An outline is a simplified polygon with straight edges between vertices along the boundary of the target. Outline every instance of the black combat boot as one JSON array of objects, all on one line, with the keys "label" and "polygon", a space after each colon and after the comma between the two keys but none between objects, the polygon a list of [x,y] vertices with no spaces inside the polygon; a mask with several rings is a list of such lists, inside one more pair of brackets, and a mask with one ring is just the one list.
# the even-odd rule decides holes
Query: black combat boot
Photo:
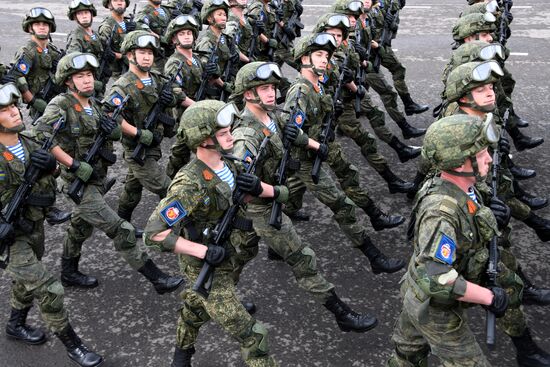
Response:
[{"label": "black combat boot", "polygon": [[425,134],[426,133],[426,129],[422,128],[417,128],[412,126],[405,120],[401,121],[396,121],[396,123],[400,128],[402,131],[403,137],[406,139],[414,138],[415,137],[419,137]]},{"label": "black combat boot", "polygon": [[94,288],[98,286],[98,281],[96,277],[90,276],[84,274],[79,271],[78,267],[80,256],[76,257],[62,257],[61,262],[62,267],[61,274],[61,282],[64,287],[71,287],[71,286],[83,288]]},{"label": "black combat boot", "polygon": [[418,157],[421,153],[421,147],[414,147],[406,145],[399,140],[395,135],[390,142],[389,145],[397,152],[400,162],[404,163],[411,159]]},{"label": "black combat boot", "polygon": [[184,278],[177,276],[173,277],[168,275],[161,271],[151,259],[148,259],[142,267],[138,271],[152,283],[155,289],[158,294],[162,294],[174,291],[184,283]]},{"label": "black combat boot", "polygon": [[550,304],[550,289],[539,288],[532,283],[527,277],[524,273],[520,265],[516,272],[520,277],[524,283],[522,303],[526,305],[537,305],[544,306]]},{"label": "black combat boot", "polygon": [[537,210],[546,207],[548,204],[548,198],[538,197],[525,191],[520,187],[519,183],[515,180],[513,180],[513,186],[515,197],[519,200],[527,205],[533,210]]},{"label": "black combat boot", "polygon": [[60,332],[56,333],[56,335],[65,346],[68,353],[69,358],[82,367],[93,367],[101,365],[104,361],[100,355],[90,350],[84,345],[79,337],[78,337],[70,324],[69,324]]},{"label": "black combat boot", "polygon": [[309,214],[302,209],[299,210],[295,212],[287,212],[283,210],[286,215],[293,221],[308,221],[311,219],[310,218]]},{"label": "black combat boot", "polygon": [[398,271],[406,265],[404,261],[397,259],[389,258],[380,251],[372,242],[370,238],[366,238],[363,243],[359,248],[365,255],[369,259],[371,266],[373,274],[388,273],[393,273]]},{"label": "black combat boot", "polygon": [[195,354],[195,349],[196,348],[192,347],[186,349],[182,349],[176,346],[175,348],[173,360],[171,364],[171,367],[190,367],[192,366],[191,361],[193,354]]},{"label": "black combat boot", "polygon": [[520,128],[524,128],[529,126],[529,123],[516,114],[512,107],[510,110],[510,119],[513,120],[512,126],[515,123],[516,126]]},{"label": "black combat boot", "polygon": [[529,169],[520,167],[514,164],[511,158],[508,162],[510,172],[512,173],[513,177],[517,180],[525,180],[536,177],[536,171],[533,169]]},{"label": "black combat boot", "polygon": [[398,226],[402,224],[405,220],[405,218],[399,215],[388,215],[383,212],[375,205],[373,201],[369,201],[368,205],[366,207],[362,208],[369,217],[372,225],[376,232],[385,229],[393,228]]},{"label": "black combat boot", "polygon": [[353,331],[354,332],[365,332],[372,329],[377,326],[378,321],[374,316],[366,315],[362,315],[355,312],[337,296],[333,289],[330,296],[324,305],[329,311],[335,315],[337,323],[340,329],[345,332]]},{"label": "black combat boot", "polygon": [[430,108],[429,105],[421,105],[414,102],[411,97],[410,94],[409,94],[400,95],[404,105],[406,115],[409,116],[415,114],[420,114],[427,111]]},{"label": "black combat boot", "polygon": [[268,260],[275,261],[284,261],[284,258],[281,256],[279,254],[269,247],[268,246],[267,255]]},{"label": "black combat boot", "polygon": [[408,193],[414,187],[413,183],[405,181],[400,178],[393,173],[386,164],[383,171],[379,173],[382,178],[387,182],[390,193]]},{"label": "black combat boot", "polygon": [[52,207],[48,208],[46,212],[45,218],[48,223],[49,224],[53,226],[54,225],[60,224],[70,220],[71,216],[72,216],[72,212],[70,212],[64,211],[52,206]]},{"label": "black combat boot", "polygon": [[528,149],[532,149],[540,145],[544,142],[544,138],[532,138],[522,134],[518,127],[515,127],[507,129],[510,135],[513,140],[514,145],[518,151],[522,151]]},{"label": "black combat boot", "polygon": [[257,311],[255,303],[249,300],[241,300],[241,303],[246,310],[250,315],[252,315]]},{"label": "black combat boot", "polygon": [[537,215],[532,212],[530,212],[529,216],[523,221],[526,225],[535,230],[535,232],[539,238],[542,242],[546,242],[550,241],[550,221]]},{"label": "black combat boot", "polygon": [[513,343],[517,352],[516,356],[519,367],[550,367],[550,355],[538,347],[532,338],[529,330],[527,327],[522,336],[516,337],[511,337]]},{"label": "black combat boot", "polygon": [[6,326],[6,334],[10,337],[31,345],[38,345],[46,342],[46,337],[45,333],[38,329],[26,325],[26,321],[28,313],[31,307],[29,307],[19,310],[12,307],[9,320]]},{"label": "black combat boot", "polygon": [[[128,210],[122,209],[121,210],[120,206],[117,212],[118,216],[123,219],[130,223],[131,223],[131,219],[133,212]],[[142,238],[144,232],[143,229],[140,229],[134,226],[135,230],[135,237],[138,238]]]},{"label": "black combat boot", "polygon": [[413,188],[407,193],[407,197],[411,200],[415,198],[416,194],[420,188],[424,181],[426,177],[424,174],[419,171],[417,171],[415,177],[413,181]]}]

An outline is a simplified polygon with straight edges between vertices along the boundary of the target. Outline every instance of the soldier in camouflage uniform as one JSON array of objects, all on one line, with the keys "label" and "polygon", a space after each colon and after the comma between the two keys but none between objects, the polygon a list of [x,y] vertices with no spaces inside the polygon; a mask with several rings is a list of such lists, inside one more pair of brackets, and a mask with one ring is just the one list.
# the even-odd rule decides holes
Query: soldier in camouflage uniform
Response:
[{"label": "soldier in camouflage uniform", "polygon": [[171,13],[171,18],[174,19],[180,15],[185,14],[193,15],[200,24],[200,14],[203,4],[200,0],[168,0],[165,7],[170,9]]},{"label": "soldier in camouflage uniform", "polygon": [[224,32],[226,34],[233,38],[236,45],[239,51],[239,61],[238,65],[235,65],[234,70],[239,70],[243,65],[252,61],[247,55],[248,54],[253,35],[253,28],[248,19],[244,14],[244,9],[246,9],[246,0],[229,0],[229,15]]},{"label": "soldier in camouflage uniform", "polygon": [[[301,200],[303,193],[302,187],[306,187],[315,197],[332,210],[334,217],[341,229],[352,242],[354,247],[362,251],[369,260],[374,273],[386,272],[391,273],[399,270],[404,266],[404,262],[398,259],[388,258],[373,244],[368,235],[366,228],[358,223],[355,213],[357,206],[345,193],[338,189],[326,169],[325,165],[321,166],[318,183],[314,183],[311,174],[313,163],[318,155],[323,162],[327,160],[330,156],[329,146],[317,141],[321,132],[322,121],[327,113],[332,113],[332,97],[326,93],[319,79],[325,72],[331,56],[336,47],[336,42],[330,33],[318,33],[300,39],[294,50],[294,61],[301,65],[301,72],[298,78],[292,85],[288,92],[284,109],[291,112],[296,108],[298,112],[294,118],[296,123],[312,140],[310,148],[302,147],[293,147],[293,155],[300,160],[300,169],[289,179],[289,185],[291,192],[291,199],[297,198]],[[301,203],[291,203],[295,209],[301,207]],[[388,221],[394,222],[395,218],[390,217]],[[300,89],[300,96],[296,95]]]},{"label": "soldier in camouflage uniform", "polygon": [[438,171],[437,175],[425,183],[416,198],[411,217],[411,234],[414,245],[414,253],[402,286],[403,307],[395,327],[392,339],[395,344],[395,351],[387,363],[390,367],[407,366],[426,366],[430,350],[446,366],[490,366],[468,326],[464,309],[478,303],[498,317],[498,324],[511,338],[517,350],[517,358],[519,366],[549,366],[550,356],[535,344],[526,325],[525,317],[520,307],[523,283],[515,273],[516,269],[515,258],[506,250],[499,247],[501,261],[498,266],[497,286],[483,287],[488,257],[487,243],[495,236],[500,236],[507,225],[510,217],[510,211],[500,199],[491,196],[489,206],[485,206],[476,184],[481,184],[489,170],[492,160],[488,150],[489,145],[496,144],[499,139],[499,132],[491,114],[478,113],[470,115],[455,115],[438,120],[430,126],[424,140],[423,154]]},{"label": "soldier in camouflage uniform", "polygon": [[[254,62],[242,67],[236,75],[235,93],[244,100],[245,106],[240,119],[233,125],[234,149],[235,156],[244,160],[249,156],[256,157],[263,141],[267,136],[269,140],[266,150],[256,168],[255,174],[266,183],[274,185],[276,201],[283,203],[288,199],[288,188],[284,186],[276,186],[274,175],[283,156],[283,139],[297,146],[306,146],[310,143],[308,137],[291,121],[287,122],[273,113],[276,106],[276,90],[282,78],[281,72],[276,63]],[[351,310],[336,294],[332,285],[318,272],[315,252],[307,245],[303,244],[290,219],[282,212],[280,229],[273,228],[269,223],[272,212],[272,200],[263,198],[255,198],[248,204],[247,211],[249,217],[253,219],[254,230],[266,242],[270,249],[283,258],[286,263],[291,267],[299,286],[312,294],[334,315],[341,330],[346,331],[365,332],[376,326],[377,322],[376,318],[366,315],[360,315]]]},{"label": "soldier in camouflage uniform", "polygon": [[26,171],[32,166],[40,171],[40,177],[34,186],[15,225],[9,224],[0,215],[0,267],[4,268],[12,280],[10,303],[11,307],[11,315],[6,327],[7,336],[30,345],[37,345],[46,342],[46,335],[40,330],[26,324],[27,315],[35,299],[37,300],[42,318],[46,324],[60,339],[66,347],[70,358],[81,366],[91,367],[100,365],[103,361],[102,357],[88,349],[77,336],[69,322],[63,299],[64,293],[63,286],[47,270],[41,260],[44,253],[44,228],[43,224],[46,208],[55,202],[55,180],[52,175],[56,168],[56,161],[52,154],[41,148],[41,144],[22,133],[25,128],[17,105],[21,96],[14,83],[0,85],[0,201],[3,208],[8,205],[19,186],[23,184]]},{"label": "soldier in camouflage uniform", "polygon": [[215,321],[240,343],[242,356],[247,366],[278,366],[277,362],[269,355],[267,329],[250,315],[239,301],[235,293],[235,282],[244,264],[251,259],[251,254],[257,253],[258,240],[251,227],[250,220],[245,218],[244,208],[238,209],[236,222],[243,225],[231,228],[229,239],[223,246],[212,245],[209,234],[233,203],[232,194],[236,187],[247,194],[268,198],[276,195],[273,186],[261,182],[258,177],[251,174],[242,173],[242,165],[226,158],[233,148],[233,141],[229,128],[238,112],[233,104],[225,104],[220,101],[201,101],[194,104],[183,113],[181,121],[189,148],[196,151],[196,157],[178,172],[169,189],[167,197],[161,201],[149,220],[146,228],[145,243],[159,250],[178,254],[181,267],[190,284],[194,284],[204,263],[216,267],[208,299],[189,289],[181,293],[184,303],[179,315],[175,350],[172,367],[189,367],[200,328],[211,319]]},{"label": "soldier in camouflage uniform", "polygon": [[[170,88],[161,89],[165,81],[161,75],[151,70],[159,48],[158,38],[146,31],[134,31],[126,36],[121,46],[121,50],[129,60],[129,70],[113,83],[105,98],[104,109],[110,112],[123,100],[126,95],[130,96],[122,122],[122,144],[124,148],[124,158],[128,166],[128,171],[123,191],[119,200],[118,215],[130,223],[134,209],[140,203],[143,187],[162,198],[166,195],[170,180],[165,171],[158,163],[162,155],[160,145],[164,137],[165,128],[163,124],[158,123],[153,131],[144,128],[144,121],[152,107],[158,100],[162,105],[172,107],[181,100],[181,96],[176,98]],[[142,166],[130,157],[138,144],[146,145],[145,158]]]},{"label": "soldier in camouflage uniform", "polygon": [[[60,117],[64,117],[64,125],[55,138],[52,153],[63,166],[62,177],[65,181],[64,192],[77,177],[85,183],[81,201],[77,204],[64,240],[61,279],[63,285],[90,288],[98,286],[97,278],[80,273],[78,269],[82,245],[92,234],[94,228],[98,228],[113,240],[115,248],[133,269],[137,270],[151,282],[159,294],[176,290],[184,282],[182,278],[172,278],[162,272],[136,244],[135,229],[131,224],[118,216],[114,210],[109,207],[104,198],[106,191],[105,186],[108,167],[116,162],[116,156],[113,151],[113,142],[121,138],[121,128],[117,123],[103,114],[101,107],[93,97],[94,73],[98,66],[98,60],[91,54],[74,52],[64,56],[60,61],[56,75],[56,83],[67,85],[68,92],[56,96],[48,105],[37,126],[37,136],[47,138],[52,135],[53,125]],[[98,159],[93,163],[82,160],[100,132],[108,137],[100,150]]]},{"label": "soldier in camouflage uniform", "polygon": [[163,5],[161,0],[148,0],[146,5],[137,13],[136,18],[136,22],[140,28],[148,28],[159,37],[163,36],[171,18],[171,13],[170,9]]},{"label": "soldier in camouflage uniform", "polygon": [[[345,14],[329,13],[320,18],[315,27],[314,31],[331,33],[336,39],[338,48],[331,59],[331,68],[327,70],[328,80],[325,84],[332,92],[336,87],[340,73],[344,73],[343,79],[344,85],[342,92],[343,112],[337,122],[338,131],[353,139],[361,149],[361,152],[371,166],[387,181],[390,192],[407,192],[413,187],[412,183],[406,182],[395,175],[390,169],[386,160],[378,151],[375,137],[365,130],[357,117],[354,105],[355,98],[367,99],[366,103],[370,106],[375,116],[381,115],[382,125],[388,131],[390,138],[389,145],[397,151],[401,163],[420,156],[420,148],[415,148],[405,145],[384,126],[384,114],[373,105],[364,87],[356,85],[353,79],[361,66],[359,55],[349,46],[348,39],[351,18],[355,22],[354,16]],[[369,120],[373,126],[376,118]],[[347,65],[342,65],[348,56]],[[366,116],[372,116],[370,112]]]},{"label": "soldier in camouflage uniform", "polygon": [[[197,42],[196,51],[200,55],[201,61],[205,66],[205,68],[211,76],[206,91],[207,98],[212,99],[219,99],[223,90],[230,94],[233,89],[232,80],[223,80],[219,77],[224,74],[227,65],[230,58],[232,58],[235,65],[239,59],[239,52],[231,37],[223,33],[226,27],[229,9],[229,4],[227,0],[206,0],[201,10],[201,23],[209,26],[199,38]],[[212,51],[217,50],[215,58],[211,58]]]},{"label": "soldier in camouflage uniform", "polygon": [[[130,0],[102,0],[102,5],[110,11],[110,15],[105,18],[99,26],[98,31],[103,47],[111,49],[115,55],[115,59],[109,64],[109,68],[112,73],[112,77],[116,79],[123,73],[127,71],[128,67],[128,60],[120,48],[125,36],[129,33],[136,30],[137,26],[136,22],[129,18],[125,18],[124,14],[130,4]],[[107,44],[113,33],[109,48]]]}]

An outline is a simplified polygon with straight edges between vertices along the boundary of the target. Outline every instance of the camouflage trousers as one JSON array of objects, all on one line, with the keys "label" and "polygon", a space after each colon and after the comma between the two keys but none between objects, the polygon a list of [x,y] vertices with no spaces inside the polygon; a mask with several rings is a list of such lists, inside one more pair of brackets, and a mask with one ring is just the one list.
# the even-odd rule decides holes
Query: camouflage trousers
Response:
[{"label": "camouflage trousers", "polygon": [[125,182],[124,188],[119,200],[119,210],[125,211],[131,213],[137,206],[141,200],[142,190],[144,187],[151,192],[158,195],[161,199],[165,197],[170,183],[170,178],[167,176],[164,168],[160,166],[157,160],[151,157],[146,157],[143,167],[129,158],[129,154],[126,150],[124,153],[125,160],[128,166],[128,171]]},{"label": "camouflage trousers", "polygon": [[385,116],[383,112],[377,107],[373,103],[371,98],[368,92],[361,101],[361,110],[367,118],[376,136],[381,140],[389,144],[392,139],[394,135],[385,124]]},{"label": "camouflage trousers", "polygon": [[271,204],[267,205],[257,205],[249,204],[247,217],[253,218],[253,225],[256,232],[265,242],[268,246],[284,259],[285,262],[291,267],[296,280],[301,288],[309,292],[321,303],[325,303],[334,288],[333,284],[329,283],[319,272],[317,265],[317,260],[315,252],[308,246],[303,243],[291,221],[283,212],[280,231],[269,225],[269,220],[271,213]]},{"label": "camouflage trousers", "polygon": [[98,228],[113,240],[115,248],[132,268],[137,270],[142,267],[149,256],[137,246],[134,227],[128,222],[120,218],[116,212],[106,203],[102,186],[94,185],[87,185],[84,189],[81,203],[75,206],[63,245],[63,257],[76,257],[80,256],[82,247],[84,241],[91,237],[94,228]]},{"label": "camouflage trousers", "polygon": [[64,303],[64,289],[60,282],[49,273],[41,261],[44,251],[44,228],[42,222],[34,222],[34,230],[29,234],[18,234],[10,248],[10,258],[6,271],[13,281],[10,301],[11,307],[20,310],[32,306],[33,300],[37,300],[41,315],[48,328],[54,332],[58,332],[64,329],[68,323],[68,315]]},{"label": "camouflage trousers", "polygon": [[397,100],[397,94],[392,87],[386,80],[383,73],[368,72],[366,75],[366,80],[368,85],[379,94],[382,101],[386,110],[390,116],[394,121],[399,122],[406,121],[406,119],[402,112],[400,111]]},{"label": "camouflage trousers", "polygon": [[385,67],[390,72],[392,76],[395,89],[400,96],[404,95],[409,94],[409,91],[405,81],[406,68],[404,67],[395,54],[391,46],[384,46],[384,52],[380,52],[381,58],[381,65]]},{"label": "camouflage trousers", "polygon": [[[205,299],[190,289],[185,290],[181,295],[184,303],[180,311],[177,327],[176,343],[178,347],[185,349],[194,346],[201,326],[211,320],[216,322],[235,339],[240,343],[241,355],[246,364],[253,367],[265,367],[278,366],[278,364],[269,354],[267,329],[250,315],[248,313],[240,302],[235,293],[234,277],[232,273],[221,269],[216,269],[209,298]],[[198,276],[200,268],[189,265],[184,265],[184,273],[188,280],[187,284],[193,284]]]}]

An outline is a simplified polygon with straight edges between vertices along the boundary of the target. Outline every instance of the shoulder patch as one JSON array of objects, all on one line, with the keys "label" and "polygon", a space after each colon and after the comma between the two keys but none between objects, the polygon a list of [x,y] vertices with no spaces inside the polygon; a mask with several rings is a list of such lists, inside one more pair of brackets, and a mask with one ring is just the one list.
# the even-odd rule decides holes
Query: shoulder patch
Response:
[{"label": "shoulder patch", "polygon": [[139,80],[136,80],[135,84],[137,88],[138,89],[140,90],[144,88],[145,87],[142,81],[138,79]]},{"label": "shoulder patch", "polygon": [[208,181],[212,180],[214,176],[212,172],[210,170],[206,169],[205,168],[202,172],[203,178],[207,181]]},{"label": "shoulder patch", "polygon": [[82,112],[83,110],[82,106],[78,103],[77,103],[73,105],[74,110],[78,112]]},{"label": "shoulder patch", "polygon": [[14,155],[10,152],[6,150],[6,151],[3,152],[3,156],[6,160],[7,161],[12,161],[14,159]]},{"label": "shoulder patch", "polygon": [[474,215],[477,211],[477,205],[473,202],[474,201],[469,199],[467,202],[467,205],[469,214]]},{"label": "shoulder patch", "polygon": [[301,128],[306,118],[306,116],[304,112],[302,110],[298,109],[292,119],[293,119],[294,123],[297,127]]},{"label": "shoulder patch", "polygon": [[113,106],[119,106],[122,102],[124,98],[117,92],[115,92],[111,97],[109,101],[109,103]]},{"label": "shoulder patch", "polygon": [[30,69],[29,64],[22,58],[18,63],[16,67],[17,67],[17,71],[18,69],[23,75],[27,75],[29,73]]},{"label": "shoulder patch", "polygon": [[452,266],[453,260],[453,256],[456,250],[456,246],[453,240],[444,234],[443,234],[437,248],[435,255],[436,258]]},{"label": "shoulder patch", "polygon": [[178,200],[174,200],[161,210],[160,214],[162,218],[167,224],[167,225],[171,227],[181,220],[187,215],[187,211],[185,210],[183,206]]},{"label": "shoulder patch", "polygon": [[242,163],[245,169],[248,170],[250,163],[252,163],[254,157],[253,156],[251,152],[247,149],[246,149],[244,154],[242,158]]},{"label": "shoulder patch", "polygon": [[272,133],[271,132],[268,128],[263,128],[262,131],[264,135],[265,136],[267,137],[271,136]]}]

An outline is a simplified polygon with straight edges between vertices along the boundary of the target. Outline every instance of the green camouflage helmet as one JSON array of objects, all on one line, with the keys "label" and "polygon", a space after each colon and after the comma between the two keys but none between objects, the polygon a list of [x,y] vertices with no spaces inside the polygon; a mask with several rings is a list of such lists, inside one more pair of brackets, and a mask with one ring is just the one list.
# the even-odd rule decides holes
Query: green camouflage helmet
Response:
[{"label": "green camouflage helmet", "polygon": [[480,62],[492,60],[504,60],[505,54],[504,48],[498,43],[489,43],[482,41],[471,41],[473,42],[464,43],[454,51],[451,58],[451,62],[455,67],[470,62]]},{"label": "green camouflage helmet", "polygon": [[199,32],[201,27],[194,16],[186,14],[183,14],[170,21],[165,32],[165,37],[166,43],[171,44],[172,37],[180,31],[185,29],[193,31],[194,40],[197,40]]},{"label": "green camouflage helmet", "polygon": [[485,3],[483,2],[474,4],[471,6],[465,9],[460,15],[460,17],[476,13],[483,13],[481,14],[488,12],[494,14],[498,11],[499,7],[498,8],[498,4],[495,0],[489,1],[491,2]]},{"label": "green camouflage helmet", "polygon": [[313,33],[309,35],[301,38],[297,41],[293,50],[293,57],[295,62],[301,64],[301,57],[309,54],[315,51],[320,50],[324,50],[328,52],[330,58],[336,49],[336,42],[333,36],[327,33]]},{"label": "green camouflage helmet", "polygon": [[22,28],[26,33],[30,33],[30,27],[32,23],[38,22],[42,21],[48,23],[50,26],[50,33],[56,32],[56,26],[55,19],[52,13],[48,9],[41,7],[35,7],[30,10],[26,15],[22,23]]},{"label": "green camouflage helmet", "polygon": [[499,65],[496,61],[486,61],[484,62],[471,62],[460,65],[450,72],[446,82],[445,94],[448,102],[454,102],[465,96],[474,89],[480,86],[497,82],[499,78],[503,75],[503,72]]},{"label": "green camouflage helmet", "polygon": [[97,16],[97,11],[93,4],[92,4],[90,0],[73,0],[70,4],[67,13],[69,20],[75,20],[75,16],[77,12],[85,10],[89,10],[91,12],[92,16],[93,17]]},{"label": "green camouflage helmet", "polygon": [[194,150],[209,137],[214,137],[216,132],[223,128],[228,127],[232,124],[234,117],[239,115],[237,109],[233,103],[226,103],[216,100],[203,100],[193,104],[185,110],[181,117],[179,130],[183,133],[186,145],[190,148]]},{"label": "green camouflage helmet", "polygon": [[489,146],[497,143],[500,136],[500,132],[493,119],[493,115],[490,112],[485,119],[472,115],[458,114],[443,118],[434,122],[428,129],[424,138],[422,150],[423,156],[429,160],[432,165],[443,171],[448,171],[452,169],[457,168],[464,164],[467,158],[475,157],[476,154]]},{"label": "green camouflage helmet", "polygon": [[363,6],[363,2],[359,0],[336,0],[331,9],[331,12],[349,15],[358,16],[364,13]]},{"label": "green camouflage helmet", "polygon": [[203,4],[200,15],[201,16],[201,20],[203,24],[207,25],[209,24],[207,19],[210,15],[210,14],[219,9],[225,10],[226,15],[228,15],[229,9],[229,4],[228,0],[206,0]]},{"label": "green camouflage helmet", "polygon": [[453,38],[456,42],[463,42],[464,39],[470,36],[483,32],[493,33],[496,29],[496,20],[495,16],[490,13],[476,13],[472,14],[466,15],[458,19],[455,25],[452,30]]},{"label": "green camouflage helmet", "polygon": [[348,16],[344,14],[340,13],[329,13],[324,15],[318,20],[313,32],[318,33],[322,32],[326,32],[328,29],[335,28],[341,29],[343,33],[343,40],[346,40],[348,38],[350,29],[350,24]]},{"label": "green camouflage helmet", "polygon": [[122,53],[126,53],[131,51],[135,49],[152,49],[156,56],[159,50],[160,44],[158,37],[152,34],[148,31],[141,30],[137,30],[131,32],[126,35],[121,45],[120,49]]},{"label": "green camouflage helmet", "polygon": [[18,102],[21,97],[21,95],[17,87],[14,83],[7,83],[5,84],[0,84],[0,107],[8,106],[14,103],[18,103]]},{"label": "green camouflage helmet", "polygon": [[235,89],[233,93],[234,95],[242,94],[246,91],[261,85],[270,84],[279,85],[282,75],[280,69],[277,64],[269,62],[252,62],[244,65],[237,73],[235,79]]},{"label": "green camouflage helmet", "polygon": [[81,71],[90,70],[95,73],[99,65],[97,58],[93,54],[87,53],[75,52],[66,55],[61,58],[58,64],[56,72],[54,77],[54,81],[59,85],[63,85],[68,78],[72,75]]},{"label": "green camouflage helmet", "polygon": [[[102,0],[102,3],[105,8],[109,9],[109,8],[111,2],[111,0]],[[125,0],[126,5],[126,9],[130,4],[130,0]]]}]

